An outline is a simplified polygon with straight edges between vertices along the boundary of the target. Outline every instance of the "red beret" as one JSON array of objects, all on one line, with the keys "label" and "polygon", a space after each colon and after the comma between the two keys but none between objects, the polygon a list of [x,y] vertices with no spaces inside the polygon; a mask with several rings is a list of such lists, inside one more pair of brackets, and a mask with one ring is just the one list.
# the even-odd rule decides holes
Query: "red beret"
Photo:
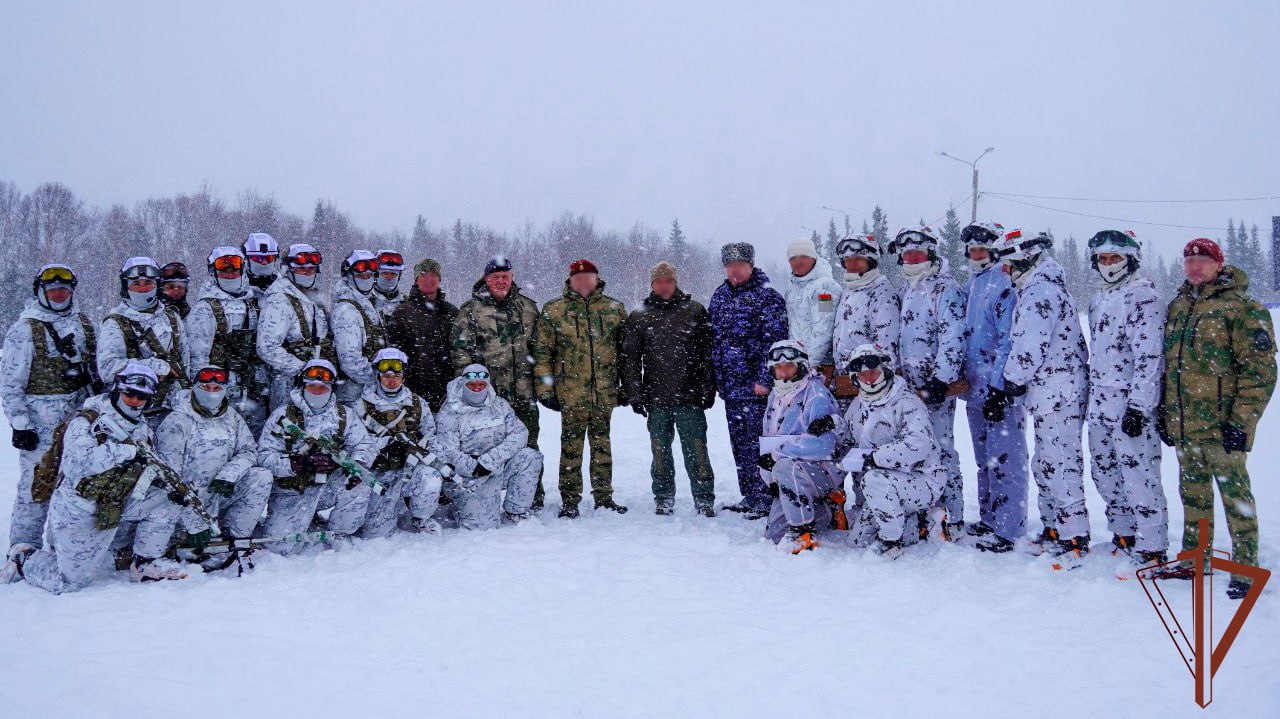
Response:
[{"label": "red beret", "polygon": [[580,259],[570,264],[569,273],[571,277],[579,273],[589,273],[598,274],[597,266],[589,260],[585,259]]},{"label": "red beret", "polygon": [[1215,241],[1207,238],[1197,238],[1188,243],[1185,247],[1183,253],[1183,257],[1200,256],[1205,256],[1213,259],[1220,264],[1224,262],[1224,256],[1220,247]]}]

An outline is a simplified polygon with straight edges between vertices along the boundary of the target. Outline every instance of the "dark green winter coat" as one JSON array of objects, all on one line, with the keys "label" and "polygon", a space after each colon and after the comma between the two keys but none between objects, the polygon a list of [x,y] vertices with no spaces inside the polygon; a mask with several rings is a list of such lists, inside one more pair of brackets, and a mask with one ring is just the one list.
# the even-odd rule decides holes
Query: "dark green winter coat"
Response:
[{"label": "dark green winter coat", "polygon": [[567,282],[562,296],[547,303],[540,314],[534,336],[535,379],[537,396],[542,399],[554,396],[564,409],[609,408],[619,405],[622,350],[626,312],[622,303],[604,294],[605,282],[601,280],[596,289],[585,298],[572,291]]},{"label": "dark green winter coat", "polygon": [[1223,424],[1229,424],[1245,432],[1251,450],[1258,421],[1273,392],[1277,378],[1274,334],[1269,312],[1248,295],[1248,276],[1237,267],[1226,265],[1216,280],[1198,289],[1185,281],[1170,305],[1163,335],[1165,364],[1161,413],[1166,435],[1178,444],[1221,443]]},{"label": "dark green winter coat", "polygon": [[644,309],[633,312],[627,320],[624,344],[625,364],[623,378],[624,394],[632,404],[671,408],[688,405],[708,407],[713,403],[716,391],[711,360],[712,330],[706,308],[683,292],[678,291],[669,301],[652,293],[644,300]]}]

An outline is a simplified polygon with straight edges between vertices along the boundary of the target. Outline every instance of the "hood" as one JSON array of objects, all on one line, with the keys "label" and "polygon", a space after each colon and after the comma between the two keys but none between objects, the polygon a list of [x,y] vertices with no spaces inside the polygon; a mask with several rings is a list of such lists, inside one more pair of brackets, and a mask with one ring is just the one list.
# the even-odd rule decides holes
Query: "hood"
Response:
[{"label": "hood", "polygon": [[[1232,290],[1236,290],[1247,295],[1249,284],[1249,279],[1246,273],[1238,267],[1233,265],[1224,265],[1218,276],[1214,281],[1206,283],[1202,297],[1211,296]],[[1185,280],[1179,289],[1179,293],[1190,296],[1195,287]]]},{"label": "hood", "polygon": [[487,386],[485,403],[480,406],[472,406],[463,399],[462,394],[465,390],[465,379],[461,377],[456,377],[447,384],[445,403],[440,410],[447,408],[455,412],[469,412],[492,406],[497,398],[491,381]]},{"label": "hood", "polygon": [[797,277],[793,274],[788,273],[790,283],[795,286],[799,287],[803,287],[813,282],[825,279],[833,279],[833,274],[832,269],[829,263],[821,259],[817,259],[814,269],[806,275],[802,277]]},{"label": "hood", "polygon": [[126,301],[122,301],[112,309],[110,313],[121,315],[129,319],[139,323],[149,323],[160,313],[166,310],[167,306],[162,303],[157,302],[155,306],[149,310],[139,310],[135,308]]},{"label": "hood", "polygon": [[22,319],[36,319],[37,321],[53,323],[60,319],[76,315],[79,311],[78,306],[73,294],[72,302],[64,312],[54,312],[44,307],[34,298],[28,299],[18,318]]},{"label": "hood", "polygon": [[368,315],[372,315],[376,312],[371,297],[363,294],[356,290],[345,278],[336,283],[333,292],[333,299],[335,303],[341,300],[347,300],[352,301],[359,305],[363,311]]},{"label": "hood", "polygon": [[[483,277],[473,283],[472,292],[473,298],[487,304],[497,304],[498,301],[493,297]],[[521,294],[520,286],[513,280],[508,296],[508,301]],[[440,294],[443,296],[443,289]]]},{"label": "hood", "polygon": [[673,307],[689,301],[691,296],[677,288],[676,292],[670,300],[665,300],[656,294],[652,292],[643,300],[643,304],[648,307]]},{"label": "hood", "polygon": [[266,289],[265,296],[269,296],[278,294],[291,295],[300,299],[304,299],[316,305],[322,305],[320,293],[315,287],[304,291],[292,283],[288,278],[287,273],[283,273]]},{"label": "hood", "polygon": [[1054,258],[1046,255],[1031,272],[1023,286],[1027,286],[1038,280],[1046,281],[1065,286],[1065,274],[1063,268],[1058,264]]},{"label": "hood", "polygon": [[289,397],[290,402],[301,410],[304,417],[320,415],[333,408],[336,402],[336,388],[331,390],[329,400],[322,408],[317,411],[313,411],[302,395],[303,390],[299,388],[291,389]]},{"label": "hood", "polygon": [[254,293],[251,286],[246,282],[245,286],[246,292],[239,296],[232,295],[221,289],[216,281],[210,280],[203,287],[197,300],[210,299],[216,299],[222,302],[231,302],[248,300],[254,298]]}]

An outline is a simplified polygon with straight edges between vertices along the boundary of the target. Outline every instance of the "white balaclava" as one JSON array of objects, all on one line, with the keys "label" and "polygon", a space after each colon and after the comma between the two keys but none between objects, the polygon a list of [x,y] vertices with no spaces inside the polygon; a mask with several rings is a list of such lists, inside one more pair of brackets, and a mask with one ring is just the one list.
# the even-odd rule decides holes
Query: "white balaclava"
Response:
[{"label": "white balaclava", "polygon": [[369,275],[366,279],[358,276],[354,268],[355,263],[363,261],[373,262],[377,259],[372,253],[366,250],[354,250],[345,260],[342,267],[342,271],[350,285],[358,292],[363,295],[367,295],[373,290],[377,277],[377,271],[359,273]]},{"label": "white balaclava", "polygon": [[[248,282],[245,271],[247,265],[253,264],[246,260],[241,252],[234,247],[226,246],[221,246],[214,249],[209,256],[207,262],[210,274],[218,288],[224,292],[234,297],[240,297],[246,292]],[[220,278],[213,263],[221,257],[238,256],[242,259],[241,271],[238,277],[232,279]]]},{"label": "white balaclava", "polygon": [[215,390],[207,390],[202,384],[198,383],[193,386],[192,391],[193,396],[196,401],[205,411],[214,414],[218,414],[223,409],[226,396],[226,385],[219,383],[204,383],[216,385],[219,389]]},{"label": "white balaclava", "polygon": [[[44,265],[37,274],[35,293],[38,304],[50,311],[59,314],[65,314],[72,309],[74,297],[74,290],[77,283],[73,272],[64,265]],[[54,303],[47,297],[47,290],[54,288],[65,288],[71,290],[71,294],[64,302]],[[40,279],[46,270],[63,269],[73,278],[69,281],[57,278],[46,281]]]},{"label": "white balaclava", "polygon": [[461,397],[465,403],[471,406],[476,407],[482,406],[487,400],[492,390],[489,379],[482,380],[486,383],[485,389],[478,391],[473,390],[465,383],[473,380],[467,380],[468,375],[475,373],[483,373],[485,377],[488,377],[488,371],[485,366],[478,364],[470,364],[463,369],[462,376],[465,380],[461,390]]},{"label": "white balaclava", "polygon": [[[127,259],[121,269],[122,293],[127,304],[134,309],[141,311],[149,311],[158,305],[159,268],[155,261],[148,257],[134,257]],[[153,289],[148,292],[138,292],[128,288],[129,280],[127,275],[135,275],[139,273],[138,268],[148,268],[152,270],[144,274],[153,280]]]},{"label": "white balaclava", "polygon": [[304,243],[295,243],[289,246],[288,271],[288,276],[295,286],[301,289],[309,289],[315,286],[320,271],[319,264],[315,265],[316,269],[315,273],[309,276],[299,275],[292,271],[294,270],[293,260],[301,253],[314,253],[318,251],[311,245]]}]

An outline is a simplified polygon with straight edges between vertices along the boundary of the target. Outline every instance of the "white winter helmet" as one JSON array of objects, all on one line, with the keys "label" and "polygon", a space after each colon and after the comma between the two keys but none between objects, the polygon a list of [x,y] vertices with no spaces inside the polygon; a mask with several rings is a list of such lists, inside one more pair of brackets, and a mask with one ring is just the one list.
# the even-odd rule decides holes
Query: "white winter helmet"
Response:
[{"label": "white winter helmet", "polygon": [[[376,272],[378,268],[377,256],[368,250],[358,249],[352,251],[343,262],[341,266],[341,274],[348,275],[355,273]],[[360,263],[365,263],[362,269],[357,267]]]},{"label": "white winter helmet", "polygon": [[968,247],[982,247],[990,249],[996,245],[1005,233],[1004,227],[999,222],[974,222],[962,229],[960,238],[967,251]]},{"label": "white winter helmet", "polygon": [[112,384],[113,391],[124,391],[151,396],[158,391],[159,381],[154,371],[145,365],[134,361],[129,361],[116,375]]},{"label": "white winter helmet", "polygon": [[247,255],[255,254],[262,255],[279,255],[279,247],[277,241],[269,234],[260,232],[256,232],[248,235],[242,246],[243,251]]},{"label": "white winter helmet", "polygon": [[319,267],[323,259],[322,255],[313,245],[306,243],[292,243],[288,249],[288,254],[284,261],[291,266],[314,266]]},{"label": "white winter helmet", "polygon": [[307,361],[299,372],[298,379],[304,383],[323,383],[331,385],[337,380],[337,372],[333,364],[326,360],[318,358],[314,358]]},{"label": "white winter helmet", "polygon": [[[405,367],[408,363],[408,357],[404,352],[395,347],[388,347],[378,351],[371,360],[371,365],[377,373],[387,372],[389,371],[394,372],[403,373]],[[399,363],[397,370],[395,363]]]},{"label": "white winter helmet", "polygon": [[[1133,231],[1104,230],[1095,234],[1088,242],[1088,248],[1091,265],[1107,284],[1118,283],[1126,277],[1135,273],[1141,265],[1142,253],[1141,244]],[[1121,255],[1126,258],[1125,262],[1112,265],[1103,265],[1099,263],[1099,254],[1110,253]]]},{"label": "white winter helmet", "polygon": [[898,263],[903,265],[902,253],[907,250],[916,249],[925,250],[928,254],[930,261],[936,261],[938,257],[937,250],[940,243],[936,233],[929,227],[925,225],[916,225],[902,228],[896,235],[891,245],[890,251],[898,256]]},{"label": "white winter helmet", "polygon": [[[866,401],[873,401],[882,396],[891,386],[894,380],[893,358],[890,352],[876,344],[864,343],[856,348],[851,354],[845,369],[858,385],[860,397]],[[868,384],[863,382],[859,376],[862,371],[880,368],[880,376],[874,383]]]},{"label": "white winter helmet", "polygon": [[995,249],[995,254],[1000,262],[1008,267],[1011,280],[1017,283],[1039,263],[1045,252],[1052,247],[1052,238],[1046,233],[1042,232],[1029,239],[1025,237],[1021,229],[1015,229],[1005,234]]},{"label": "white winter helmet", "polygon": [[155,305],[160,276],[160,268],[154,259],[145,256],[129,257],[123,264],[119,273],[120,285],[119,292],[121,297],[127,299],[132,304],[138,301],[130,297],[128,286],[131,281],[142,278],[150,279],[156,283],[157,290],[152,290],[148,301],[144,301],[137,305],[138,309],[148,309]]},{"label": "white winter helmet", "polygon": [[800,340],[788,339],[773,343],[767,353],[767,366],[770,370],[778,364],[787,363],[793,363],[799,366],[809,367],[810,357],[804,344]]},{"label": "white winter helmet", "polygon": [[836,249],[837,256],[842,259],[849,257],[864,257],[877,261],[881,253],[878,239],[873,235],[856,234],[847,236],[838,243]]}]

